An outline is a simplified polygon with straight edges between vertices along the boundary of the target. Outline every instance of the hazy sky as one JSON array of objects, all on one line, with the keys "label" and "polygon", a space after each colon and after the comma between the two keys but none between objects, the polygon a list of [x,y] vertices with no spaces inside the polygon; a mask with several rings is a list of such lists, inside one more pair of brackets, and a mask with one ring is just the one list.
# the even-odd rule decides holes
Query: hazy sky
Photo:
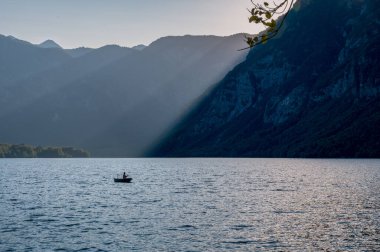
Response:
[{"label": "hazy sky", "polygon": [[39,43],[47,39],[52,39],[65,48],[71,48],[80,46],[97,47],[107,44],[118,44],[124,46],[133,46],[139,44],[148,44],[160,37],[170,35],[183,35],[187,34],[196,35],[210,34],[217,35],[229,35],[240,32],[255,33],[258,28],[247,22],[248,14],[247,8],[251,6],[249,0],[0,0],[0,34],[12,36],[35,43]]}]

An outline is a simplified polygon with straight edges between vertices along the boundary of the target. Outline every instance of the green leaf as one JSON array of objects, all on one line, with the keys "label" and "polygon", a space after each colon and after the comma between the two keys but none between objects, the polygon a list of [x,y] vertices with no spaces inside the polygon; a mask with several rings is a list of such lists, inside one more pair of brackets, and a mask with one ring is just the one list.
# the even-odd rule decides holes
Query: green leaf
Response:
[{"label": "green leaf", "polygon": [[275,28],[277,26],[277,22],[276,21],[272,19],[270,23],[268,23],[268,26],[272,28]]},{"label": "green leaf", "polygon": [[261,37],[261,42],[264,44],[267,42],[268,38],[267,34],[263,34]]},{"label": "green leaf", "polygon": [[247,37],[246,43],[251,47],[253,47],[255,43],[253,39],[251,38],[253,37]]}]

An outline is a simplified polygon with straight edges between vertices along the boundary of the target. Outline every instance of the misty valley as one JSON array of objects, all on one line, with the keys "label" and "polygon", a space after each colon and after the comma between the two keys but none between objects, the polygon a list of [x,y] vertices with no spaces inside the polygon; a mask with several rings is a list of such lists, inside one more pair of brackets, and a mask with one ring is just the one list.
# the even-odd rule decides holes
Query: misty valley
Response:
[{"label": "misty valley", "polygon": [[8,36],[0,36],[0,104],[0,142],[11,144],[26,144],[48,146],[71,146],[88,150],[92,156],[142,156],[155,143],[217,83],[235,65],[243,61],[248,51],[238,52],[244,45],[244,37],[242,33],[227,37],[201,36],[166,37],[160,39],[145,47],[127,48],[114,45],[105,46],[98,49],[80,48],[69,50],[63,49],[52,40],[36,45]]}]

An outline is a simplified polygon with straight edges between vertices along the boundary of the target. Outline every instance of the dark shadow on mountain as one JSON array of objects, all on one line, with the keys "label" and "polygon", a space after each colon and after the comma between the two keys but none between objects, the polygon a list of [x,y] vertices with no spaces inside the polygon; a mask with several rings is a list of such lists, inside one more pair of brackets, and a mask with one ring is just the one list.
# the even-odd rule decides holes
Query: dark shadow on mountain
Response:
[{"label": "dark shadow on mountain", "polygon": [[380,41],[379,0],[356,1],[301,0],[289,16],[281,35],[264,45],[256,47],[249,54],[246,61],[240,64],[223,79],[209,95],[170,132],[164,138],[160,144],[147,155],[154,156],[188,156],[269,157],[380,157],[380,135],[377,129],[380,124]]}]

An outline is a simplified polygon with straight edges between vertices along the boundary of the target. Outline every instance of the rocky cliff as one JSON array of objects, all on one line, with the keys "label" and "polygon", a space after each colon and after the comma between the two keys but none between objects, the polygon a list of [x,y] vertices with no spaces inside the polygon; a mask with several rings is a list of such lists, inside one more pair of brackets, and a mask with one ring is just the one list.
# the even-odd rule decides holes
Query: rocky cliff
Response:
[{"label": "rocky cliff", "polygon": [[239,65],[225,77],[200,105],[196,108],[176,127],[152,154],[159,156],[236,156],[259,157],[380,157],[380,52],[380,2],[376,0],[333,1],[329,0],[300,0],[292,10],[280,35],[264,44],[251,50],[245,62]]}]

